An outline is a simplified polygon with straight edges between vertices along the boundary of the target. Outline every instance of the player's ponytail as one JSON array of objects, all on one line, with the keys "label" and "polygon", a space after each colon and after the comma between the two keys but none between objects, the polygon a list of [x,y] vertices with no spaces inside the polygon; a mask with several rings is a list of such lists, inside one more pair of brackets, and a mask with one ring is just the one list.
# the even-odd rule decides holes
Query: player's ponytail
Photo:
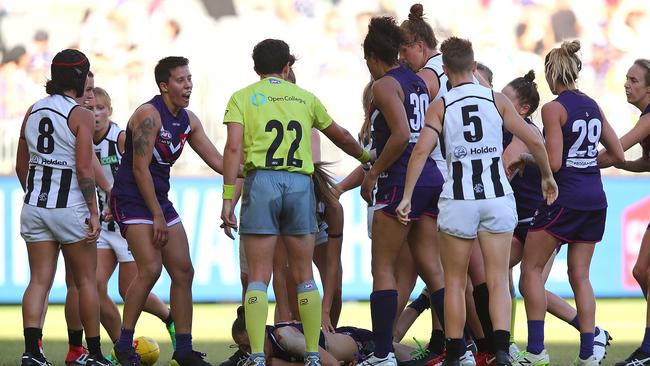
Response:
[{"label": "player's ponytail", "polygon": [[328,206],[336,202],[337,201],[336,197],[332,194],[331,189],[335,184],[333,179],[329,173],[326,168],[333,164],[326,162],[318,162],[314,164],[314,174],[313,172],[312,177],[314,184],[314,189],[317,202],[321,202]]},{"label": "player's ponytail", "polygon": [[372,102],[372,89],[373,81],[371,80],[364,88],[362,96],[362,105],[364,112],[364,120],[359,133],[359,137],[360,143],[364,146],[369,144],[371,139],[371,131],[370,110]]},{"label": "player's ponytail", "polygon": [[545,71],[548,77],[548,79],[566,86],[573,84],[577,79],[582,66],[582,63],[577,53],[580,49],[580,42],[577,40],[567,42],[563,42],[560,48],[554,48],[545,56]]}]

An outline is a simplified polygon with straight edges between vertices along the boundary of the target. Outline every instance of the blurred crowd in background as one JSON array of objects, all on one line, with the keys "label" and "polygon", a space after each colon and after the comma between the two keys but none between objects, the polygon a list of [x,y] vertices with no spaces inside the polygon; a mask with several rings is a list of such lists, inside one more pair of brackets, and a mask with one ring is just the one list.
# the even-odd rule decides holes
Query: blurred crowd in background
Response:
[{"label": "blurred crowd in background", "polygon": [[[356,134],[362,123],[361,93],[369,78],[361,47],[369,19],[376,15],[392,15],[400,22],[406,18],[413,1],[401,0],[5,0],[0,1],[0,175],[12,175],[20,125],[26,109],[45,94],[44,85],[48,77],[51,57],[62,48],[79,48],[90,58],[96,85],[107,90],[113,101],[113,120],[124,128],[131,112],[158,92],[152,72],[157,60],[167,55],[181,55],[189,58],[194,84],[190,107],[201,119],[209,135],[221,150],[225,142],[225,129],[222,124],[224,108],[230,94],[256,80],[251,57],[253,45],[265,38],[281,38],[289,43],[298,60],[294,67],[298,84],[319,96],[335,120]],[[597,100],[620,137],[638,118],[638,111],[626,102],[623,86],[626,72],[636,58],[650,58],[650,2],[644,0],[422,0],[426,16],[434,28],[439,42],[451,35],[468,38],[473,42],[476,58],[494,71],[494,89],[499,90],[512,79],[535,69],[543,103],[552,98],[543,77],[543,59],[548,50],[566,39],[579,39],[582,44],[583,67],[578,87]],[[327,143],[323,143],[323,160],[337,162],[333,172],[342,176],[354,167],[356,161],[343,157]],[[174,174],[208,174],[196,155],[188,152],[177,164]],[[632,149],[628,158],[638,156],[640,151]]]}]

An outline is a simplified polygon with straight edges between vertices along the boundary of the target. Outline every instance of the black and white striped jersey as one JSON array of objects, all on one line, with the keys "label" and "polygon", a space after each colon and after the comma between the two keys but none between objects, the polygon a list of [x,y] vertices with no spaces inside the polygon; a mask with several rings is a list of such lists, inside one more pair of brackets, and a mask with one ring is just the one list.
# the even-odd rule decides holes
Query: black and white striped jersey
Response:
[{"label": "black and white striped jersey", "polygon": [[[108,128],[104,136],[99,141],[94,143],[94,151],[101,165],[103,173],[110,185],[112,186],[114,181],[114,177],[119,167],[122,156],[119,150],[118,141],[120,134],[124,132],[118,125],[110,121]],[[109,204],[107,201],[107,195],[100,189],[98,189],[99,207],[100,212],[103,212],[104,208]],[[116,231],[117,227],[114,222],[107,223],[103,221],[102,226],[109,231]]]},{"label": "black and white striped jersey", "polygon": [[449,170],[449,174],[440,196],[445,198],[471,200],[501,197],[512,193],[501,159],[503,148],[502,118],[494,100],[494,94],[492,90],[474,83],[467,83],[456,86],[442,97],[445,107],[443,119],[443,136],[446,147],[446,160]]},{"label": "black and white striped jersey", "polygon": [[44,208],[63,208],[86,203],[77,183],[75,150],[76,138],[68,126],[68,119],[72,109],[78,106],[74,99],[61,95],[52,95],[35,102],[25,124],[24,134],[28,148],[30,159],[27,180],[27,188],[24,199],[26,204]]},{"label": "black and white striped jersey", "polygon": [[[443,63],[442,58],[442,54],[438,54],[428,59],[423,69],[428,69],[434,72],[439,82],[439,88],[437,93],[435,96],[431,96],[431,101],[437,100],[447,93],[451,86],[449,83],[447,75],[444,72],[442,67]],[[445,148],[444,141],[440,137],[439,142],[433,150],[430,156],[434,160],[444,179],[447,180],[448,173],[447,171],[447,167],[444,156]]]}]

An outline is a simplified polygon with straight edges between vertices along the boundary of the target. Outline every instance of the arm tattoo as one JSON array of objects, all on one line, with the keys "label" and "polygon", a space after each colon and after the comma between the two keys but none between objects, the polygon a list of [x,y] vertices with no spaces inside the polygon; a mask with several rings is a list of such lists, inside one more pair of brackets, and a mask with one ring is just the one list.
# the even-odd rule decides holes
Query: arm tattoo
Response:
[{"label": "arm tattoo", "polygon": [[91,178],[81,178],[78,183],[83,196],[87,204],[91,204],[95,200],[96,188],[95,184],[95,180]]},{"label": "arm tattoo", "polygon": [[154,127],[154,120],[150,117],[146,117],[135,130],[133,134],[133,142],[134,152],[138,155],[142,156],[146,155],[151,144],[149,140],[149,136],[153,133]]}]

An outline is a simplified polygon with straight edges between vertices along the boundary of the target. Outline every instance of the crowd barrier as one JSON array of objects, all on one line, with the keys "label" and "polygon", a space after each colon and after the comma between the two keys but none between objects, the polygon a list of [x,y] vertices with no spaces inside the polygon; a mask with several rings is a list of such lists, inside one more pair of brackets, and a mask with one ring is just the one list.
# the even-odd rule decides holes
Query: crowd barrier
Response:
[{"label": "crowd barrier", "polygon": [[[190,244],[190,251],[195,270],[193,296],[196,302],[240,301],[241,293],[239,270],[238,241],[232,241],[219,230],[221,204],[222,178],[197,178],[177,177],[172,179],[170,197],[181,216]],[[643,296],[632,276],[632,271],[643,235],[650,220],[650,198],[646,197],[650,178],[635,178],[604,177],[604,184],[609,203],[607,223],[603,241],[596,246],[591,269],[591,279],[596,297],[633,297]],[[15,176],[0,177],[0,237],[0,303],[20,303],[25,288],[29,280],[29,269],[25,244],[19,233],[19,225],[23,194]],[[345,214],[344,240],[342,253],[343,277],[343,300],[367,300],[372,289],[372,279],[370,265],[370,241],[367,236],[366,207],[357,190],[344,194],[341,199]],[[571,296],[571,289],[567,277],[566,246],[562,246],[547,284],[548,289],[562,296]],[[65,288],[63,259],[59,258],[58,268],[50,295],[50,302],[64,302]],[[153,290],[164,300],[168,301],[170,280],[165,271]],[[110,295],[119,301],[116,276],[110,281]],[[414,294],[421,289],[422,283],[417,284]]]}]

